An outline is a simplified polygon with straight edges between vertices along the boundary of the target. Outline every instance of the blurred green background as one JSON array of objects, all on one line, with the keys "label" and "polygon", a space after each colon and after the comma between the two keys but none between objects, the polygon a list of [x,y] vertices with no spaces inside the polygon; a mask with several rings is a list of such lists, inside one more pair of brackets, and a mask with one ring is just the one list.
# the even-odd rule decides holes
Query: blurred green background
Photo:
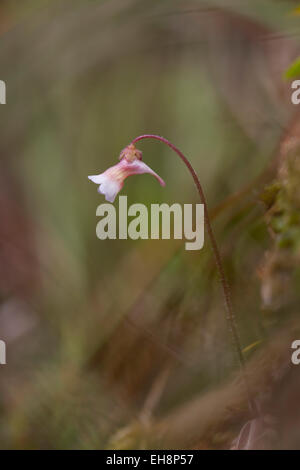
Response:
[{"label": "blurred green background", "polygon": [[[189,157],[203,184],[230,284],[243,348],[253,345],[245,353],[246,359],[255,360],[275,337],[296,321],[299,298],[298,184],[299,164],[292,160],[293,190],[286,186],[290,173],[279,174],[272,163],[288,151],[280,148],[297,108],[290,103],[290,82],[283,80],[283,73],[299,53],[300,18],[294,10],[298,3],[286,1],[158,1],[128,0],[4,1],[0,5],[0,77],[7,85],[7,105],[1,105],[0,242],[0,338],[7,343],[7,365],[0,368],[0,448],[98,449],[177,448],[228,448],[249,416],[245,400],[229,406],[227,394],[208,412],[200,400],[213,397],[239,371],[226,322],[222,295],[208,241],[200,252],[187,252],[179,241],[101,241],[96,238],[96,207],[105,200],[86,176],[99,173],[117,162],[119,152],[136,136],[145,132],[166,136]],[[128,195],[128,203],[199,202],[190,175],[175,154],[158,142],[141,142],[144,161],[167,181],[163,189],[148,174],[127,179],[122,194]],[[287,422],[285,435],[277,440],[273,447],[300,447],[297,423]],[[272,409],[273,380],[264,399],[265,388],[254,387],[260,406],[281,421],[280,407]],[[277,230],[272,224],[274,213],[261,200],[274,180],[279,187],[280,199],[275,201]],[[288,361],[291,346],[284,344],[281,365]],[[199,398],[200,408],[192,408]],[[284,384],[290,383],[284,372]]]}]

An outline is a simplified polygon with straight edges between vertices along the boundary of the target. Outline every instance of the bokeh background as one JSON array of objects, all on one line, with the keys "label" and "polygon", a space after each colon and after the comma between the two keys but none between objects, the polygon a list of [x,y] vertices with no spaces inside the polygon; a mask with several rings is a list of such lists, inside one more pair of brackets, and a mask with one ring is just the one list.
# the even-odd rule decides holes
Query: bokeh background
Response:
[{"label": "bokeh background", "polygon": [[[25,2],[9,0],[0,3],[0,78],[7,84],[7,104],[0,106],[1,125],[0,134],[0,338],[7,343],[7,364],[0,366],[0,447],[4,449],[30,449],[265,448],[300,448],[300,415],[298,409],[300,368],[291,364],[291,342],[300,337],[299,306],[300,200],[299,113],[291,101],[290,81],[284,78],[285,71],[300,52],[300,19],[297,1],[259,0],[160,1],[156,0],[33,0]],[[140,241],[101,241],[96,238],[96,207],[105,200],[86,176],[97,173],[116,163],[120,150],[141,133],[157,133],[170,139],[189,157],[200,178],[206,194],[214,228],[231,287],[241,341],[247,365],[249,383],[261,414],[255,418],[249,412],[246,394],[226,322],[223,298],[208,239],[200,252],[185,252],[184,243],[172,240]],[[161,144],[148,141],[141,143],[145,161],[167,181],[163,189],[148,174],[127,179],[122,194],[128,195],[128,203],[199,202],[190,175],[175,154]]]}]

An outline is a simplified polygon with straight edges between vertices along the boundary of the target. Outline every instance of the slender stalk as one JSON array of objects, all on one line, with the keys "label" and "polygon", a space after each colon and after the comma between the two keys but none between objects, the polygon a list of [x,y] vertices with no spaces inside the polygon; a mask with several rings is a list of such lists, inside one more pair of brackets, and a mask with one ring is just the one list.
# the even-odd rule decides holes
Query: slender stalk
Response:
[{"label": "slender stalk", "polygon": [[239,336],[236,324],[234,312],[231,297],[231,291],[226,277],[220,252],[211,225],[206,199],[199,179],[193,167],[190,162],[178,148],[164,137],[153,134],[145,134],[137,137],[131,143],[135,145],[138,142],[145,139],[152,139],[157,140],[165,144],[169,147],[179,156],[186,166],[192,176],[200,197],[200,199],[204,207],[204,213],[206,228],[210,241],[220,279],[225,300],[227,315],[227,320],[231,333],[241,369],[242,369],[249,401],[249,409],[257,415],[257,410],[256,405],[251,395],[245,369],[245,363],[243,355]]}]

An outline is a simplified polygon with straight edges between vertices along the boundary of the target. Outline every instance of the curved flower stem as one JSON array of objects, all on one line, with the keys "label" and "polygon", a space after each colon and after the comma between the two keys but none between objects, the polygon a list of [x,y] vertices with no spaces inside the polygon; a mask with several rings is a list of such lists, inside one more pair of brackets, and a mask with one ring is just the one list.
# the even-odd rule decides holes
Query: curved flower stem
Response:
[{"label": "curved flower stem", "polygon": [[179,149],[164,137],[153,134],[145,134],[137,137],[131,143],[135,145],[138,142],[145,139],[152,139],[157,140],[165,144],[173,150],[182,160],[190,172],[198,191],[201,201],[204,207],[204,214],[205,222],[212,248],[224,295],[227,314],[227,320],[232,336],[236,351],[243,374],[247,391],[250,411],[257,414],[257,408],[251,394],[245,369],[245,363],[242,351],[240,340],[237,329],[232,303],[230,290],[225,273],[221,256],[211,225],[206,199],[199,179],[189,160],[185,156]]}]

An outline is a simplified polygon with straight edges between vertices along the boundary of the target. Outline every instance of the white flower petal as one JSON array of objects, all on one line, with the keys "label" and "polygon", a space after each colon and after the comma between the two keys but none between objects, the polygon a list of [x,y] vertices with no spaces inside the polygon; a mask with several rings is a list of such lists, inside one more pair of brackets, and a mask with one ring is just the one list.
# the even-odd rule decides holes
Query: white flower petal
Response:
[{"label": "white flower petal", "polygon": [[121,183],[108,178],[107,177],[103,183],[98,187],[98,192],[104,195],[105,195],[105,199],[110,202],[114,202],[115,199],[118,193],[121,189],[123,185]]},{"label": "white flower petal", "polygon": [[105,178],[106,177],[102,174],[98,174],[100,175],[92,175],[87,177],[93,182],[97,184],[101,184]]}]

